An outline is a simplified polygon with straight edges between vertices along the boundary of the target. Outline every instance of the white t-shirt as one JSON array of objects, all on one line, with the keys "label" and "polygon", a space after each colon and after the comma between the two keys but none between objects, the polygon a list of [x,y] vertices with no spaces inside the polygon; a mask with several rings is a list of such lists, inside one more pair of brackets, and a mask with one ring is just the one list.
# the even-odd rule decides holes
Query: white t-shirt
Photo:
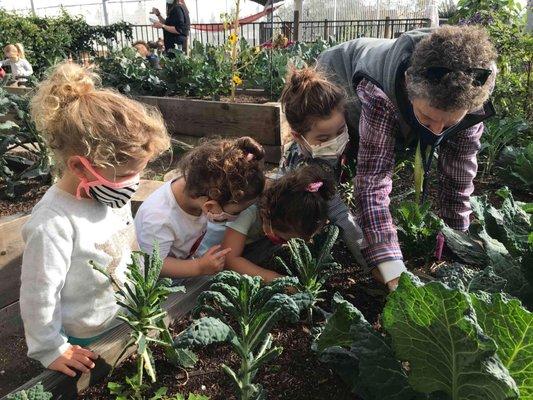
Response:
[{"label": "white t-shirt", "polygon": [[207,220],[206,215],[195,216],[188,214],[178,205],[171,188],[171,182],[167,182],[148,197],[139,209],[135,217],[135,225],[138,242],[142,250],[146,252],[151,252],[155,240],[160,245],[160,255],[163,259],[170,255],[178,259],[187,259],[195,252],[206,230]]},{"label": "white t-shirt", "polygon": [[11,72],[14,77],[28,77],[33,74],[33,70],[31,64],[25,59],[22,58],[15,62],[9,59],[4,60],[0,62],[0,67],[7,65],[11,67]]},{"label": "white t-shirt", "polygon": [[34,208],[30,218],[21,231],[26,245],[23,256],[20,296],[21,315],[23,319],[28,350],[28,356],[38,360],[46,367],[64,352],[70,346],[67,342],[68,336],[80,338],[91,338],[104,332],[120,322],[115,318],[121,309],[116,303],[115,289],[101,272],[94,270],[88,261],[92,261],[104,268],[121,284],[126,280],[125,272],[131,260],[131,252],[138,249],[135,238],[134,226],[129,203],[121,209],[113,209],[91,199],[79,199],[53,185]]},{"label": "white t-shirt", "polygon": [[242,211],[238,217],[235,221],[226,223],[226,226],[246,236],[246,245],[253,242],[264,236],[261,219],[259,213],[259,209],[256,204],[254,204]]}]

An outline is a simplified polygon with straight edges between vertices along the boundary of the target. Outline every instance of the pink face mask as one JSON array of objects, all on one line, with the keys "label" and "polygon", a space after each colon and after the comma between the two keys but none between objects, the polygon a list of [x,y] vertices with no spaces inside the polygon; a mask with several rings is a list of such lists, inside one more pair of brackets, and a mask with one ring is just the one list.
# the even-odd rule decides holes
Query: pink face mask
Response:
[{"label": "pink face mask", "polygon": [[85,190],[86,194],[90,197],[103,204],[112,208],[118,208],[122,207],[129,202],[131,198],[138,188],[140,179],[140,173],[119,182],[113,182],[106,179],[96,172],[89,161],[84,157],[78,156],[78,158],[87,170],[95,176],[96,180],[89,182],[86,178],[82,178],[77,188],[76,197],[81,200],[81,189]]}]

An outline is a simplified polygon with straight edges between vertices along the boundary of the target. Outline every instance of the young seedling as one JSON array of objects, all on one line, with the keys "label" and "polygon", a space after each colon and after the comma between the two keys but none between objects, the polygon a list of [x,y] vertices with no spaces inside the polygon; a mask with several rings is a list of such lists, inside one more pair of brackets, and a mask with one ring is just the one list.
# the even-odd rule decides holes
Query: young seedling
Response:
[{"label": "young seedling", "polygon": [[[163,309],[163,303],[171,293],[185,292],[184,286],[172,286],[172,280],[168,278],[158,279],[163,263],[158,252],[158,246],[154,244],[154,249],[151,256],[142,252],[133,252],[132,257],[132,262],[126,275],[128,279],[122,287],[105,269],[92,263],[93,267],[109,278],[116,289],[117,304],[126,309],[127,313],[122,314],[117,317],[126,322],[132,330],[130,339],[117,359],[117,362],[131,346],[137,346],[137,375],[135,379],[139,387],[143,387],[143,375],[145,370],[152,382],[156,381],[155,366],[150,345],[159,344],[164,347],[168,358],[174,363],[184,366],[192,366],[196,360],[193,354],[182,349],[174,349],[171,335],[164,321],[167,312]],[[155,335],[150,333],[155,331]]]},{"label": "young seedling", "polygon": [[209,290],[202,293],[198,299],[198,304],[194,311],[195,315],[202,313],[209,315],[197,320],[187,329],[175,338],[175,344],[181,348],[199,347],[219,342],[229,342],[241,360],[240,368],[236,371],[223,364],[222,368],[235,382],[241,400],[263,399],[265,394],[261,385],[252,383],[258,368],[276,358],[282,351],[282,347],[272,347],[272,336],[270,332],[276,323],[283,319],[292,322],[298,321],[301,309],[310,305],[310,299],[305,295],[299,294],[292,297],[284,293],[290,286],[297,284],[297,279],[290,277],[280,278],[265,286],[261,286],[261,278],[242,275],[232,271],[223,271],[214,277]]},{"label": "young seedling", "polygon": [[331,253],[332,248],[335,243],[339,233],[339,229],[334,225],[329,225],[323,235],[317,237],[312,250],[302,239],[291,239],[288,243],[288,249],[290,257],[290,262],[286,262],[280,257],[276,257],[276,261],[281,267],[285,269],[288,275],[296,277],[297,283],[295,286],[299,292],[307,293],[312,300],[312,306],[309,310],[309,318],[311,321],[312,315],[312,308],[318,302],[322,300],[321,296],[325,291],[323,288],[325,283],[334,270],[339,269],[340,265],[335,262]]}]

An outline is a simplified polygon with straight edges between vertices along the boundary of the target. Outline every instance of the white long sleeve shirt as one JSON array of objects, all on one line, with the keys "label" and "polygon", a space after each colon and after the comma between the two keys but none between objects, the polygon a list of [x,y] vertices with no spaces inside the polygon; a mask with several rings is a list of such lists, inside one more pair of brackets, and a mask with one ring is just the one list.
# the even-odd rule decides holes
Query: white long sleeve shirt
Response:
[{"label": "white long sleeve shirt", "polygon": [[112,209],[91,199],[79,199],[53,185],[34,208],[30,219],[22,230],[26,245],[23,257],[20,299],[21,314],[24,324],[29,357],[36,359],[46,367],[62,354],[69,346],[67,342],[69,336],[80,338],[92,338],[115,326],[119,322],[115,318],[120,310],[115,301],[115,290],[105,276],[92,268],[88,261],[93,261],[106,269],[119,283],[124,282],[127,265],[131,260],[131,251],[137,249],[133,221],[129,204],[120,209]]},{"label": "white long sleeve shirt", "polygon": [[30,63],[25,59],[22,58],[15,62],[9,59],[4,60],[0,62],[0,68],[7,65],[11,67],[11,72],[14,77],[30,77],[33,73],[33,69]]}]

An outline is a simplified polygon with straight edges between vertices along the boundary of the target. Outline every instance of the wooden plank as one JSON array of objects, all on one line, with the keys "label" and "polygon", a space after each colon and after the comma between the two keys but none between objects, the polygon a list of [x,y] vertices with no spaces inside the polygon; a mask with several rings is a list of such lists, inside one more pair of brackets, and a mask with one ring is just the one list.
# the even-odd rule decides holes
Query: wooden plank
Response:
[{"label": "wooden plank", "polygon": [[[278,165],[281,157],[281,145],[262,145],[265,150],[265,162]],[[188,145],[195,146],[199,143],[202,137],[183,135],[174,134],[173,139],[177,140],[184,143]]]},{"label": "wooden plank", "polygon": [[19,87],[5,86],[4,88],[8,93],[15,94],[21,96],[27,95],[28,94],[34,90],[32,88],[24,87]]},{"label": "wooden plank", "polygon": [[20,268],[22,260],[22,255],[24,248],[24,243],[22,237],[22,228],[29,218],[29,214],[10,221],[4,222],[0,224],[0,309],[17,301],[19,297],[20,279]]},{"label": "wooden plank", "polygon": [[237,137],[248,135],[254,138],[263,145],[280,146],[282,133],[281,110],[279,103],[256,104],[242,103],[233,103],[165,97],[137,96],[139,101],[158,107],[164,118],[170,133],[174,135],[181,135],[201,137],[217,136],[226,137]]},{"label": "wooden plank", "polygon": [[[65,400],[76,399],[78,393],[106,377],[129,339],[130,329],[126,324],[121,324],[104,337],[89,347],[100,356],[95,367],[89,374],[78,374],[74,379],[61,373],[50,371],[45,371],[12,392],[30,388],[39,382],[43,383],[44,389],[52,393],[54,400]],[[169,297],[164,306],[168,313],[165,323],[169,324],[187,314],[194,306],[198,295],[207,288],[209,280],[206,276],[189,280],[185,285],[188,292],[175,294]],[[118,365],[135,351],[133,347],[118,361]],[[7,400],[7,395],[1,399]]]}]

